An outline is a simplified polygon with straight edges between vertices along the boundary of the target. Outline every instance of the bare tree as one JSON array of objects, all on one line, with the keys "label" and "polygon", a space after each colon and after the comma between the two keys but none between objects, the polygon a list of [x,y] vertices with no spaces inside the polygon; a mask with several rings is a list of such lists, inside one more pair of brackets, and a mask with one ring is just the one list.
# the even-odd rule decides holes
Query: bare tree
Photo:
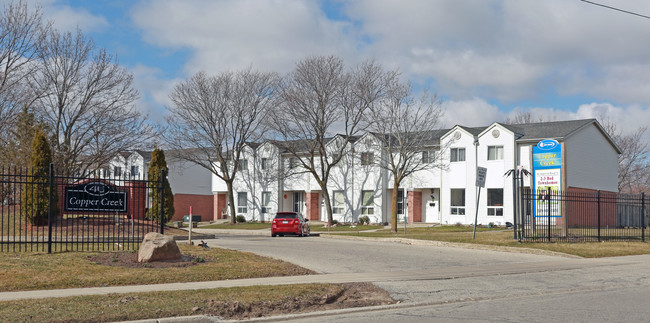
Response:
[{"label": "bare tree", "polygon": [[239,160],[247,143],[262,140],[266,130],[264,120],[268,117],[274,102],[274,96],[278,79],[277,74],[260,72],[249,70],[223,73],[213,76],[201,72],[176,86],[170,96],[174,106],[169,108],[170,114],[167,119],[169,128],[164,135],[167,142],[175,149],[185,149],[179,157],[208,169],[227,184],[231,223],[235,223],[235,207],[233,189],[233,182],[240,169]]},{"label": "bare tree", "polygon": [[[273,115],[272,125],[281,140],[282,148],[298,162],[298,169],[310,174],[321,188],[327,212],[328,224],[332,224],[332,209],[328,189],[328,182],[332,168],[340,161],[346,150],[351,139],[362,132],[367,125],[364,115],[372,104],[388,89],[389,79],[396,77],[396,73],[384,71],[382,67],[372,62],[366,62],[348,71],[342,59],[334,56],[318,56],[307,58],[297,63],[295,68],[284,80],[280,88],[278,112]],[[329,142],[339,133],[336,142]]]},{"label": "bare tree", "polygon": [[[48,24],[43,23],[41,11],[38,7],[31,12],[26,3],[19,1],[10,3],[4,6],[4,10],[0,14],[0,136],[5,137],[8,133],[7,129],[15,120],[18,110],[29,103],[30,97],[26,90],[26,78],[35,71],[36,67],[34,61],[38,52],[38,45],[42,42],[45,32],[50,28]],[[6,138],[1,142],[8,142]]]},{"label": "bare tree", "polygon": [[378,165],[388,171],[393,177],[391,220],[391,228],[393,232],[397,232],[397,212],[398,192],[400,185],[405,178],[419,171],[443,167],[440,157],[441,148],[439,139],[443,133],[439,128],[443,111],[440,103],[436,96],[425,92],[419,97],[413,96],[410,85],[395,82],[386,96],[373,105],[368,114],[370,125],[369,130],[376,136],[377,149],[382,152],[383,160],[379,161]]},{"label": "bare tree", "polygon": [[541,115],[535,115],[530,111],[520,111],[516,113],[511,117],[507,117],[504,123],[507,124],[524,124],[551,121],[551,118],[545,117]]},{"label": "bare tree", "polygon": [[78,30],[74,33],[62,33],[55,30],[50,31],[39,50],[39,60],[38,71],[31,76],[32,87],[37,91],[37,98],[32,105],[51,131],[54,161],[58,169],[85,173],[96,168],[105,163],[119,151],[131,149],[140,145],[151,137],[151,128],[145,123],[145,119],[135,108],[134,102],[139,95],[132,85],[133,76],[117,64],[115,57],[110,55],[103,49],[97,48],[92,40]]},{"label": "bare tree", "polygon": [[648,185],[650,178],[650,160],[648,160],[648,143],[643,139],[648,127],[641,127],[628,134],[624,134],[611,119],[602,115],[599,118],[603,127],[620,149],[621,153],[618,157],[618,189],[620,192],[635,193],[648,190]]}]

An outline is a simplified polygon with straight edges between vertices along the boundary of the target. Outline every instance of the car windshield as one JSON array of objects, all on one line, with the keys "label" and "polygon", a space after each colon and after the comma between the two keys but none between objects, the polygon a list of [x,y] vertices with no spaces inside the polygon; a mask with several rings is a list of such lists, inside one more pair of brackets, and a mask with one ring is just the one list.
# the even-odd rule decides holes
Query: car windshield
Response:
[{"label": "car windshield", "polygon": [[294,219],[298,217],[296,213],[277,213],[275,217],[276,219],[283,218],[290,218]]}]

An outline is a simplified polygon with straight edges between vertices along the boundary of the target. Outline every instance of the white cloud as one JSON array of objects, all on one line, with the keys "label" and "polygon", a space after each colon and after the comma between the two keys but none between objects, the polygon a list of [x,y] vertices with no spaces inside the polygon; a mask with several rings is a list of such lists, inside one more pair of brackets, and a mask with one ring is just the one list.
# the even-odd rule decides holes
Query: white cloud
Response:
[{"label": "white cloud", "polygon": [[447,128],[453,127],[455,125],[459,125],[472,127],[477,126],[486,126],[496,121],[501,121],[505,120],[505,114],[498,107],[478,98],[473,99],[457,101],[443,101],[442,106],[444,113],[442,127]]},{"label": "white cloud", "polygon": [[[594,97],[598,99],[627,103],[639,102],[650,104],[650,93],[647,89],[650,61],[650,45],[647,41],[648,20],[578,1],[551,0],[539,1],[505,0],[476,1],[468,0],[419,0],[403,1],[381,0],[356,0],[347,4],[346,11],[351,18],[359,22],[359,34],[373,40],[363,53],[380,56],[383,61],[396,62],[410,76],[424,74],[434,78],[443,93],[457,99],[479,96],[511,103],[521,99],[538,100],[540,94],[550,89],[562,95]],[[618,4],[628,10],[650,14],[650,1],[635,0]]]},{"label": "white cloud", "polygon": [[159,69],[143,65],[138,65],[130,70],[134,76],[134,87],[140,91],[140,98],[136,103],[138,110],[144,114],[149,115],[150,119],[155,122],[162,122],[164,117],[163,113],[166,107],[170,106],[171,102],[169,95],[175,85],[179,80],[169,80],[161,77],[162,72]]},{"label": "white cloud", "polygon": [[54,27],[61,31],[75,31],[78,26],[84,33],[107,29],[110,25],[105,17],[91,13],[87,10],[79,7],[74,7],[56,0],[43,0],[39,1],[29,1],[32,3],[41,5],[44,13],[44,18],[53,22]]},{"label": "white cloud", "polygon": [[318,7],[318,2],[308,1],[258,1],[252,0],[230,1],[144,1],[135,7],[132,14],[133,20],[142,28],[145,41],[158,46],[191,50],[191,57],[185,68],[187,75],[203,69],[212,72],[249,67],[284,72],[290,70],[296,61],[310,55],[333,54],[345,55],[353,52],[353,43],[348,40],[345,34],[346,23],[330,21]]}]

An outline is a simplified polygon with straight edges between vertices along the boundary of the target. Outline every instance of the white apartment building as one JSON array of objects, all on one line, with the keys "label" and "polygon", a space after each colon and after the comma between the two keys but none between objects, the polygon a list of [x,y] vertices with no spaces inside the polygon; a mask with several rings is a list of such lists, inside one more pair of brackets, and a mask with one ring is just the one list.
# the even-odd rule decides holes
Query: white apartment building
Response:
[{"label": "white apartment building", "polygon": [[[611,191],[617,191],[619,149],[595,119],[578,120],[509,125],[496,123],[483,127],[467,127],[459,125],[432,133],[429,143],[422,148],[422,163],[431,163],[432,167],[416,172],[402,181],[398,194],[397,212],[400,221],[447,224],[471,224],[478,212],[478,224],[513,222],[513,178],[505,175],[508,170],[522,167],[530,171],[533,164],[533,147],[542,140],[553,139],[561,145],[561,189],[576,188]],[[235,215],[243,215],[247,220],[268,221],[279,211],[298,211],[311,220],[327,221],[327,216],[324,195],[313,176],[302,168],[296,157],[283,150],[280,142],[249,143],[238,162],[241,170],[234,183]],[[374,134],[368,133],[351,139],[340,163],[331,172],[327,187],[335,221],[354,222],[361,216],[368,216],[373,223],[390,222],[393,176],[379,164],[386,160]],[[175,198],[176,220],[189,213],[189,205],[193,206],[193,214],[201,214],[203,222],[228,216],[227,191],[225,183],[206,169],[174,157],[174,152],[167,152],[169,179]],[[152,152],[135,151],[117,156],[111,164],[112,175],[145,178]],[[477,202],[478,191],[476,185],[477,167],[487,168],[484,187]],[[334,147],[344,138],[336,135],[327,142]],[[524,179],[524,186],[529,190],[533,181],[531,176]]]},{"label": "white apartment building", "polygon": [[[164,152],[169,170],[168,178],[174,198],[175,214],[171,220],[182,220],[184,215],[188,215],[190,206],[192,206],[194,215],[200,215],[203,220],[212,220],[214,216],[214,196],[212,190],[212,181],[211,172],[199,166],[183,160],[177,155],[182,152],[172,150]],[[108,166],[100,170],[100,176],[104,178],[117,179],[128,181],[147,179],[152,153],[151,151],[136,150],[127,152],[121,152],[111,160]]]},{"label": "white apartment building", "polygon": [[[472,224],[478,208],[478,224],[496,223],[502,225],[513,220],[513,195],[512,178],[505,175],[508,170],[523,167],[530,171],[532,163],[532,147],[543,139],[555,139],[562,147],[562,189],[574,187],[594,190],[617,191],[617,164],[619,149],[595,119],[577,120],[510,125],[495,123],[485,127],[466,127],[458,125],[432,134],[431,145],[422,149],[423,162],[432,162],[434,158],[440,159],[442,166],[416,172],[401,182],[397,209],[401,221],[405,215],[409,222],[418,222],[452,224]],[[313,177],[308,172],[301,172],[295,157],[283,152],[273,141],[248,146],[239,163],[246,166],[235,184],[236,215],[243,215],[249,220],[269,220],[276,211],[299,211],[312,220],[327,220],[323,194]],[[385,160],[381,150],[377,148],[374,136],[368,133],[351,140],[345,156],[332,172],[328,184],[334,219],[343,222],[353,222],[365,214],[374,222],[390,222],[392,179],[390,173],[377,164]],[[212,188],[215,199],[215,219],[224,216],[227,211],[225,184],[213,175]],[[477,202],[476,167],[485,167],[487,171],[485,185]],[[529,176],[523,184],[530,188],[532,180]],[[282,176],[288,170],[298,170],[289,176]],[[329,142],[335,144],[339,137],[334,137]]]}]

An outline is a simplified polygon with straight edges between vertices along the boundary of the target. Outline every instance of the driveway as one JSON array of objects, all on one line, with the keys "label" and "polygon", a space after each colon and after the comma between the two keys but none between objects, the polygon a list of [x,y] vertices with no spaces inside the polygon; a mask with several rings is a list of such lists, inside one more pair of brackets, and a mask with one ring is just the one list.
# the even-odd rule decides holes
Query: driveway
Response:
[{"label": "driveway", "polygon": [[324,274],[356,273],[388,291],[400,304],[384,308],[354,309],[340,313],[321,313],[271,318],[267,320],[294,320],[302,322],[366,322],[477,321],[481,322],[530,321],[650,321],[650,308],[647,304],[650,291],[650,255],[589,259],[579,259],[560,256],[529,254],[389,242],[358,241],[318,237],[299,238],[295,237],[274,238],[257,235],[219,235],[217,239],[210,240],[209,245],[251,252],[291,262]]},{"label": "driveway", "polygon": [[400,243],[318,237],[280,237],[272,238],[268,235],[239,235],[217,234],[217,239],[209,240],[209,245],[254,253],[290,262],[321,273],[343,273],[382,272],[445,269],[451,267],[498,265],[533,262],[564,260],[564,257],[458,248],[443,247],[421,244],[406,244]]}]

